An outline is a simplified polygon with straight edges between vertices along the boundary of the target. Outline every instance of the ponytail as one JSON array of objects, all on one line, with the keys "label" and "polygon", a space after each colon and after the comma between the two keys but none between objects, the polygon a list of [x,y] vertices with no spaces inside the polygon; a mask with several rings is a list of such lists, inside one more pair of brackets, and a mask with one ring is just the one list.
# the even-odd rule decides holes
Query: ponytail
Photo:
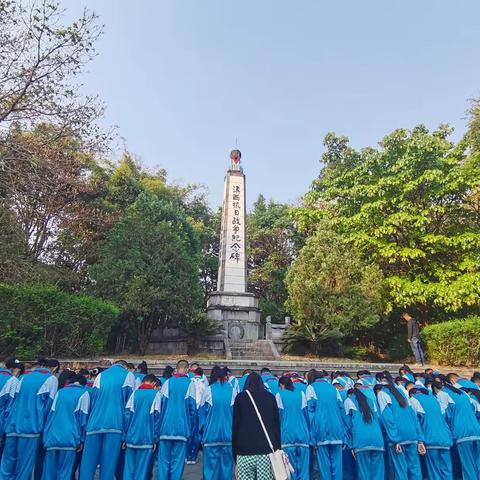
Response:
[{"label": "ponytail", "polygon": [[364,422],[370,424],[373,418],[372,411],[368,402],[367,398],[360,389],[354,387],[353,392],[354,396],[355,396],[360,408]]},{"label": "ponytail", "polygon": [[291,378],[286,376],[282,376],[279,380],[279,385],[283,385],[284,386],[286,390],[293,391],[294,391],[294,387],[293,382]]},{"label": "ponytail", "polygon": [[401,408],[407,408],[408,402],[404,395],[398,390],[394,383],[391,375],[389,371],[385,371],[381,373],[381,378],[385,379],[388,383],[382,386],[388,388],[393,397],[396,399]]}]

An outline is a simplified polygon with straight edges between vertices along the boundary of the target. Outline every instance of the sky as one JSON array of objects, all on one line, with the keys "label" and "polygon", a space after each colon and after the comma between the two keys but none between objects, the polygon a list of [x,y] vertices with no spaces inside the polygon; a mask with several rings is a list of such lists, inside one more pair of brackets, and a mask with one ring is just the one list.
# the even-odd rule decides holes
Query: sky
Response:
[{"label": "sky", "polygon": [[106,30],[97,45],[98,55],[82,79],[86,92],[99,95],[108,108],[101,122],[105,127],[115,126],[123,144],[147,166],[166,168],[170,182],[202,184],[208,188],[210,205],[215,208],[222,203],[224,174],[229,164],[229,153],[237,144],[242,153],[242,161],[247,178],[247,198],[249,207],[261,192],[268,199],[283,202],[295,202],[305,193],[320,170],[324,135],[331,131],[348,136],[355,148],[374,146],[385,135],[399,127],[410,128],[421,122],[433,129],[441,123],[450,123],[456,130],[455,139],[465,131],[468,99],[480,95],[480,27],[480,2],[476,0],[390,0],[203,0],[61,0],[72,19],[85,6],[98,14]]}]

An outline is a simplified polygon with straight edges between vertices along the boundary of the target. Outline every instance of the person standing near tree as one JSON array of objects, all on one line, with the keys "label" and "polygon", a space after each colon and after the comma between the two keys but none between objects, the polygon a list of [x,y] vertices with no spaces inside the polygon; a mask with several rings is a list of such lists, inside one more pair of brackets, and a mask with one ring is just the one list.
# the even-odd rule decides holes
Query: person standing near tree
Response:
[{"label": "person standing near tree", "polygon": [[408,335],[408,342],[409,342],[417,364],[423,366],[425,362],[425,358],[420,338],[420,332],[418,322],[407,312],[402,313],[402,319],[407,323]]}]

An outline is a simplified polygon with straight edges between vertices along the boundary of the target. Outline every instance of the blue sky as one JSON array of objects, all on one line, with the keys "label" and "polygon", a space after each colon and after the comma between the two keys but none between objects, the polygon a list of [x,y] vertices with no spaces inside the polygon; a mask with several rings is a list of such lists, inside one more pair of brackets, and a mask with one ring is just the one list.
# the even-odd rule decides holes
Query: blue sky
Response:
[{"label": "blue sky", "polygon": [[445,121],[456,127],[457,137],[464,131],[469,98],[480,95],[479,27],[480,7],[478,0],[405,0],[401,1],[371,0],[241,0],[63,0],[69,16],[79,12],[83,6],[93,9],[105,25],[105,33],[98,43],[98,55],[83,80],[87,92],[99,94],[107,105],[104,125],[116,125],[129,150],[140,157],[145,165],[166,167],[171,181],[202,184],[208,187],[212,208],[221,204],[224,173],[228,164],[228,157],[237,137],[247,178],[248,204],[252,203],[259,193],[278,201],[295,201],[305,192],[319,171],[323,136],[330,131],[349,136],[354,147],[373,145],[393,129],[423,123],[432,128]]}]

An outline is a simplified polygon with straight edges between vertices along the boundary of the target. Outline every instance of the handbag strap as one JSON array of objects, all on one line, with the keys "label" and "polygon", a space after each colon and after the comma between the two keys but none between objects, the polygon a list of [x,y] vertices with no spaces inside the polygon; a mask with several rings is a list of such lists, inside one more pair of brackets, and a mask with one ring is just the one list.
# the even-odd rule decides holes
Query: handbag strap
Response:
[{"label": "handbag strap", "polygon": [[248,389],[246,391],[253,405],[255,411],[260,423],[272,453],[276,452],[275,451],[269,435],[265,426],[263,420],[251,393]]}]

